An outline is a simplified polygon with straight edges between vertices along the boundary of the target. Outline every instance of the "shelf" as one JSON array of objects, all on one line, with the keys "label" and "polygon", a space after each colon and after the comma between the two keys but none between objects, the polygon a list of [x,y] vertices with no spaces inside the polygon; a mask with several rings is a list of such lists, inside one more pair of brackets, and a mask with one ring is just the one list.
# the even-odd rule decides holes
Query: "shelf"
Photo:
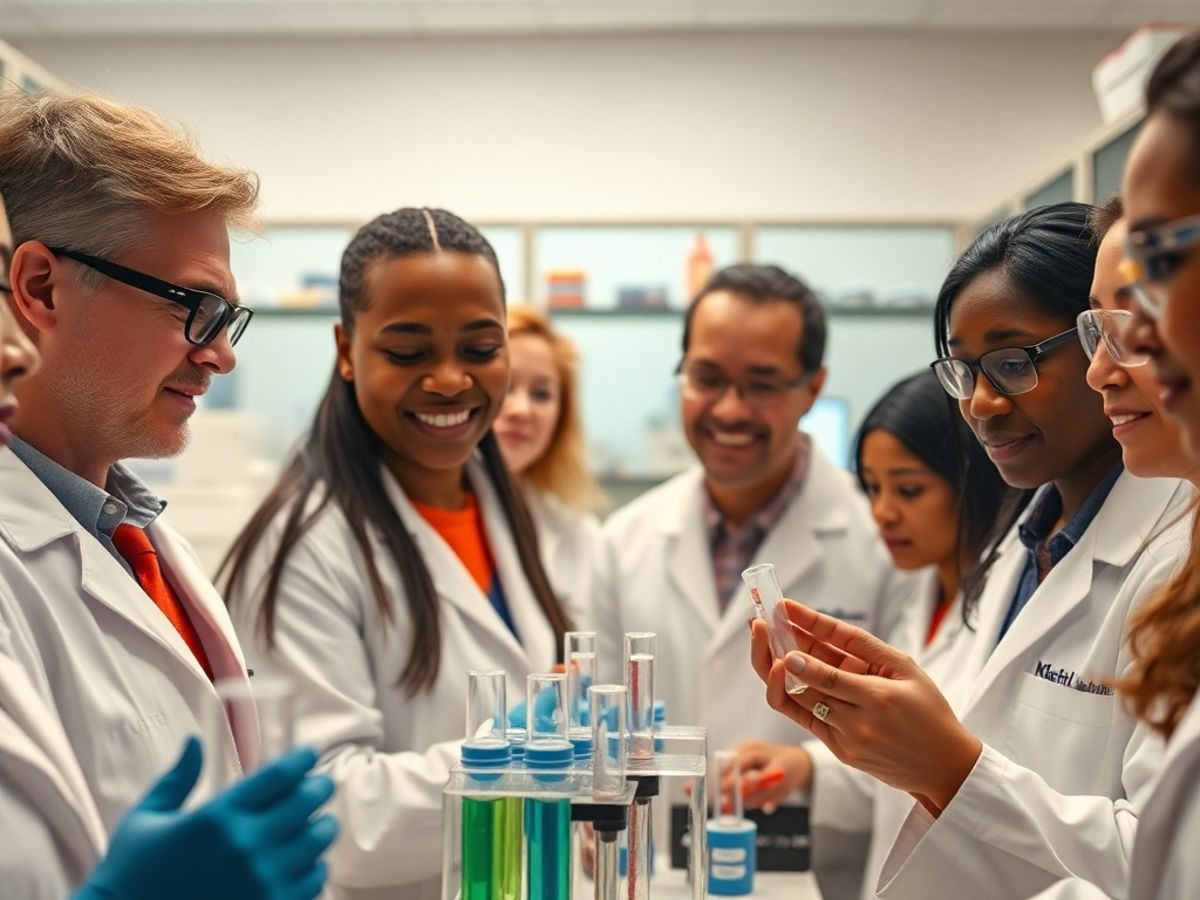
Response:
[{"label": "shelf", "polygon": [[[552,318],[579,319],[604,319],[627,318],[652,319],[680,319],[686,310],[673,308],[667,309],[629,309],[607,308],[598,309],[576,308],[548,309],[549,314]],[[923,306],[919,307],[826,307],[826,313],[831,318],[921,318],[932,319],[933,307]]]},{"label": "shelf", "polygon": [[606,318],[680,319],[686,310],[679,308],[613,308],[552,308],[547,311],[552,318]]}]

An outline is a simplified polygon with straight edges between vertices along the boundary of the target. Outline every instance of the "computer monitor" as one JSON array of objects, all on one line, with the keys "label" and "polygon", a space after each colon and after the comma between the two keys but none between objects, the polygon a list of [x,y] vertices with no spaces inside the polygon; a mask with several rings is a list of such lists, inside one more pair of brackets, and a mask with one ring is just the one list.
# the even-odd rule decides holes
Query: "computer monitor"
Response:
[{"label": "computer monitor", "polygon": [[848,401],[844,398],[833,396],[823,396],[818,398],[811,410],[800,420],[799,428],[809,434],[824,454],[836,464],[845,468],[850,468],[850,414]]}]

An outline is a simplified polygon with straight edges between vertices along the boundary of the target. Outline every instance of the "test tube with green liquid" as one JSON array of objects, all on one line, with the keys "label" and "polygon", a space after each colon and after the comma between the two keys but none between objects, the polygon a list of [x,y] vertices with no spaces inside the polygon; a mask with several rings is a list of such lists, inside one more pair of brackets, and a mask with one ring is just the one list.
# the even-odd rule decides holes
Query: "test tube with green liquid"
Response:
[{"label": "test tube with green liquid", "polygon": [[[520,900],[522,873],[522,806],[520,797],[467,796],[462,799],[462,877],[461,900]],[[511,762],[511,750],[505,732],[507,712],[505,672],[497,670],[469,672],[465,740],[462,751],[463,766],[480,786],[494,782]]]},{"label": "test tube with green liquid", "polygon": [[[528,900],[569,900],[571,892],[571,802],[569,798],[546,798],[528,797],[525,801],[525,833],[527,841],[527,871]],[[567,771],[573,764],[574,748],[567,736],[566,676],[562,674],[528,675],[527,686],[527,738],[524,762],[535,782],[550,787],[565,780]]]}]

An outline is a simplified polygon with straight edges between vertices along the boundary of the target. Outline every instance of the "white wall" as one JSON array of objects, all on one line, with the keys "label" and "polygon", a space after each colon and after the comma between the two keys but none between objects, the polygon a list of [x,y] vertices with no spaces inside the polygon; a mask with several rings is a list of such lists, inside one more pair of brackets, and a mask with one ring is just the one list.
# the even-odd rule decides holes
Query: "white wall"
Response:
[{"label": "white wall", "polygon": [[192,126],[207,151],[261,173],[265,215],[274,218],[364,219],[384,209],[414,203],[441,204],[475,219],[866,217],[975,218],[1100,124],[1089,81],[1091,66],[1115,41],[1106,36],[809,32],[777,34],[606,36],[555,38],[111,41],[101,39],[21,41],[18,48],[62,78],[156,108]]}]

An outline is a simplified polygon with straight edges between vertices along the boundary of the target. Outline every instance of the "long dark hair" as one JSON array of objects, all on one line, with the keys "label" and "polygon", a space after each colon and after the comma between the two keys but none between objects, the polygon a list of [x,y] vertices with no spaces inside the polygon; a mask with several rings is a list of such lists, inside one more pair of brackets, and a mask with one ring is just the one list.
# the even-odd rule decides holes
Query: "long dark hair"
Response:
[{"label": "long dark hair", "polygon": [[[862,451],[865,438],[877,429],[888,432],[924,464],[949,484],[955,495],[957,518],[956,563],[960,585],[970,576],[981,557],[994,523],[1005,503],[1010,502],[1013,489],[1006,484],[960,415],[956,405],[947,395],[932,370],[926,369],[897,382],[869,410],[855,438],[854,455],[857,476],[864,492]],[[964,558],[970,561],[965,571],[960,568]]]},{"label": "long dark hair", "polygon": [[[999,269],[1021,290],[1023,300],[1070,326],[1079,313],[1088,309],[1097,250],[1090,221],[1092,206],[1076,202],[1065,202],[1033,209],[993,225],[982,232],[955,263],[939,291],[934,312],[935,340],[938,356],[949,355],[949,317],[954,302],[962,291],[981,274]],[[983,560],[963,582],[963,615],[969,621],[1003,541],[1033,496],[1033,491],[1010,490],[993,521],[994,526],[984,543]]]},{"label": "long dark hair", "polygon": [[[284,516],[282,533],[266,576],[242,602],[262,602],[257,617],[269,646],[273,646],[277,592],[289,555],[329,502],[340,508],[363,558],[375,602],[385,622],[394,619],[371,541],[373,534],[385,545],[399,571],[413,627],[409,656],[398,681],[411,695],[431,687],[440,669],[441,619],[436,590],[427,565],[386,492],[380,470],[381,442],[360,412],[353,384],[343,380],[335,369],[306,440],[287,463],[279,479],[235,541],[218,571],[229,603],[244,588],[250,557],[280,515]],[[477,229],[447,210],[406,208],[379,216],[357,232],[343,254],[339,284],[339,305],[342,327],[352,334],[356,315],[369,304],[367,277],[375,263],[415,253],[445,250],[485,257],[500,272],[494,249]],[[559,645],[570,624],[541,565],[534,522],[502,459],[496,439],[490,429],[478,446],[487,474],[498,495],[514,538],[520,562],[538,603],[554,631]]]}]

